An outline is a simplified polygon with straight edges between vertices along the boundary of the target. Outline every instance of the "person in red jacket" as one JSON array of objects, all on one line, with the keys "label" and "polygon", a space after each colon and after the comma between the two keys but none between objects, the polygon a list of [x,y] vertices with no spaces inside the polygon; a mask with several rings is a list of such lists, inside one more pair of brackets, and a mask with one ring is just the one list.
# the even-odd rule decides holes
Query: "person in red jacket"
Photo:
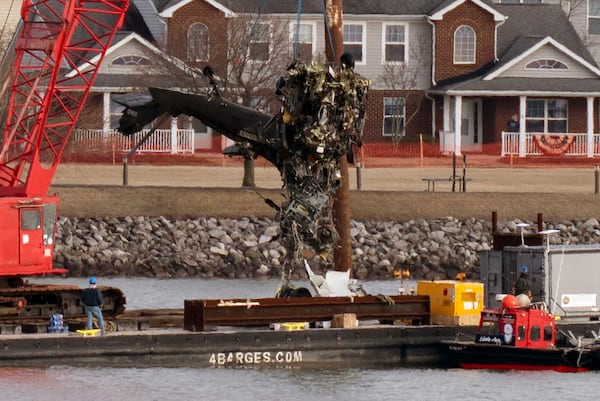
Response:
[{"label": "person in red jacket", "polygon": [[96,286],[97,283],[96,278],[92,277],[89,280],[89,287],[85,289],[82,296],[82,300],[85,306],[87,317],[86,329],[91,331],[92,327],[93,317],[96,317],[101,331],[101,335],[105,335],[105,329],[102,312],[103,299],[101,291]]}]

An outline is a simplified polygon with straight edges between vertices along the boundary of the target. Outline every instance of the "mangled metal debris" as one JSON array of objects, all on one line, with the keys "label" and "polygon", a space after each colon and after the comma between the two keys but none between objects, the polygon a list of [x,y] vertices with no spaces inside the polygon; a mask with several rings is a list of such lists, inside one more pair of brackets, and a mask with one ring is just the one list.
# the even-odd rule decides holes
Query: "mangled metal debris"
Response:
[{"label": "mangled metal debris", "polygon": [[287,197],[283,203],[275,206],[289,260],[284,269],[284,280],[289,277],[304,248],[309,246],[327,260],[339,237],[334,224],[332,207],[335,193],[341,184],[340,158],[352,156],[352,145],[360,146],[365,114],[365,101],[370,82],[359,75],[351,68],[344,68],[338,72],[321,64],[294,63],[287,69],[287,73],[277,84],[276,94],[282,103],[281,111],[275,115],[260,112],[223,99],[215,88],[208,94],[192,94],[155,88],[149,88],[151,97],[141,102],[138,95],[133,102],[122,97],[116,101],[126,106],[120,121],[119,131],[127,135],[138,131],[162,114],[168,113],[174,116],[184,114],[198,118],[203,123],[253,151],[275,165],[280,172]]},{"label": "mangled metal debris", "polygon": [[288,68],[286,77],[280,79],[276,92],[283,105],[280,118],[287,130],[293,132],[293,146],[290,150],[290,157],[283,164],[281,171],[282,179],[289,198],[282,206],[278,216],[286,246],[291,256],[290,265],[301,258],[300,253],[306,244],[324,256],[331,254],[330,250],[338,243],[339,237],[333,219],[333,204],[335,192],[341,186],[340,158],[351,154],[353,145],[360,146],[365,114],[365,103],[369,82],[355,73],[353,69],[347,68],[338,73],[323,65],[315,63],[310,64],[296,63]]}]

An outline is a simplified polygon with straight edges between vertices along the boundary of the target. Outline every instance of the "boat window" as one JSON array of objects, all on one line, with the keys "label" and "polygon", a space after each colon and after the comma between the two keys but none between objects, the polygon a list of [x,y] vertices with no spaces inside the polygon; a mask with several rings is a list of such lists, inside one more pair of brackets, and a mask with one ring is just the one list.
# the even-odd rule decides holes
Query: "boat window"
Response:
[{"label": "boat window", "polygon": [[518,336],[518,340],[525,340],[526,338],[526,327],[522,325],[518,326],[518,331],[517,329]]},{"label": "boat window", "polygon": [[544,341],[551,341],[552,339],[552,326],[548,326],[544,327]]},{"label": "boat window", "polygon": [[500,334],[500,330],[498,322],[491,322],[487,321],[482,324],[480,331],[480,335],[485,335],[492,336]]},{"label": "boat window", "polygon": [[541,337],[540,332],[541,331],[539,326],[532,326],[530,330],[530,340],[533,341],[539,341]]}]

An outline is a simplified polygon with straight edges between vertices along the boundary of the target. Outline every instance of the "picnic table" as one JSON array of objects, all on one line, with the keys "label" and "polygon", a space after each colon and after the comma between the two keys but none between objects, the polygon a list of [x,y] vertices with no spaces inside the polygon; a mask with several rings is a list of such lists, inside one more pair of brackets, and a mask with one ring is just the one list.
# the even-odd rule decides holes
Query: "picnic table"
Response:
[{"label": "picnic table", "polygon": [[[467,181],[471,181],[471,179],[468,179],[461,176],[453,176],[446,178],[422,178],[422,182],[423,181],[427,182],[427,192],[435,192],[435,186],[436,182],[458,182],[458,192],[466,192],[466,188],[465,183]],[[453,190],[454,192],[454,187]]]}]

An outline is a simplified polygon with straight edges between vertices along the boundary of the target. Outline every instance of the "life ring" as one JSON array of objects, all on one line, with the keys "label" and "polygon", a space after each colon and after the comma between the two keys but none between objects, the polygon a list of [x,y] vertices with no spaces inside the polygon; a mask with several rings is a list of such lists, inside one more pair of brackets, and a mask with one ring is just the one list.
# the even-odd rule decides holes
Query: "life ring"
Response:
[{"label": "life ring", "polygon": [[561,155],[567,152],[569,148],[575,139],[575,135],[550,135],[548,134],[544,135],[538,134],[540,135],[534,135],[534,138],[537,144],[544,154],[552,156]]}]

